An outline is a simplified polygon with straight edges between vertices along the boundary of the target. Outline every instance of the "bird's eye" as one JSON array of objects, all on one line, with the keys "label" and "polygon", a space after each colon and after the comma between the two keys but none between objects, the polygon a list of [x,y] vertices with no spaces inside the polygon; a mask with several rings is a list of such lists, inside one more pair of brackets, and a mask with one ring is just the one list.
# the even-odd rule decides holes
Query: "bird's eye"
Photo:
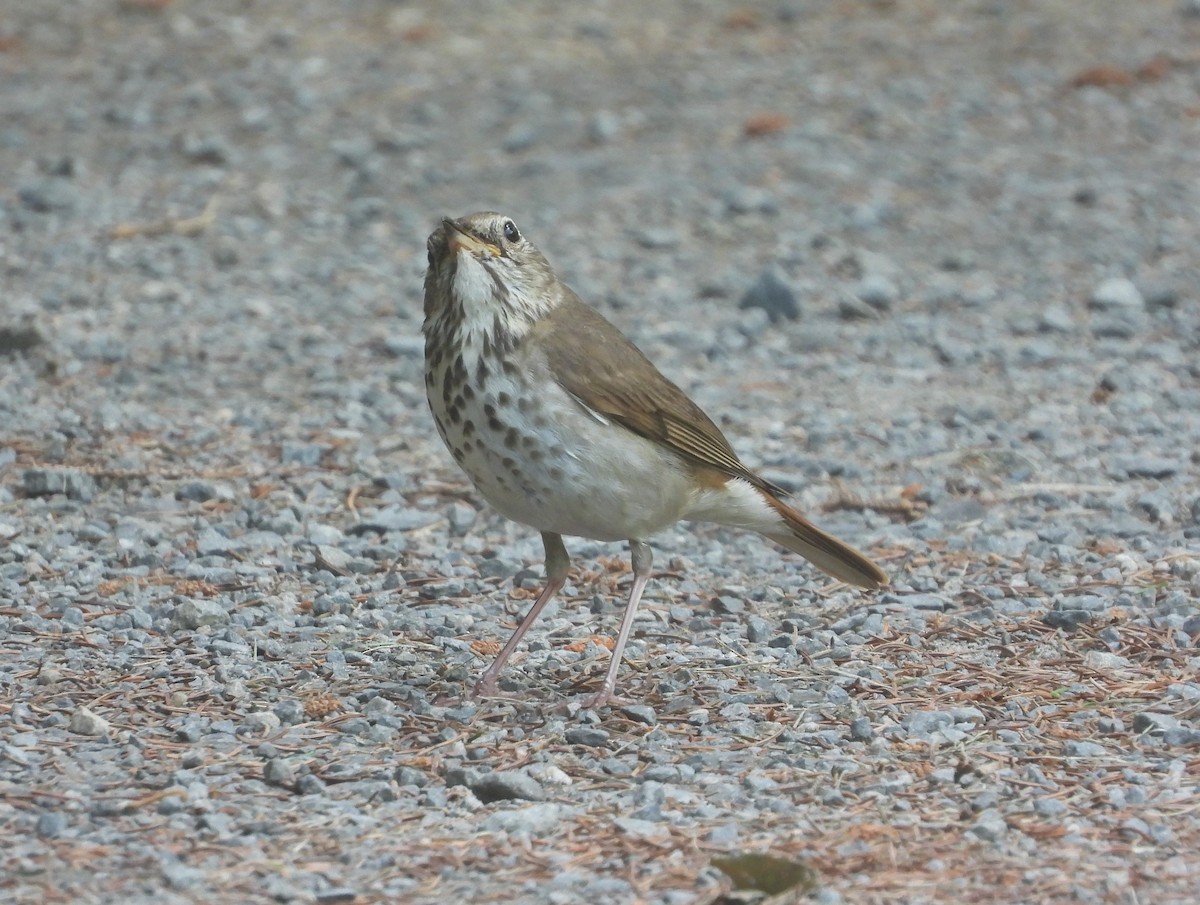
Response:
[{"label": "bird's eye", "polygon": [[511,242],[517,242],[520,238],[520,234],[515,224],[512,220],[506,220],[503,226],[503,233],[506,239]]}]

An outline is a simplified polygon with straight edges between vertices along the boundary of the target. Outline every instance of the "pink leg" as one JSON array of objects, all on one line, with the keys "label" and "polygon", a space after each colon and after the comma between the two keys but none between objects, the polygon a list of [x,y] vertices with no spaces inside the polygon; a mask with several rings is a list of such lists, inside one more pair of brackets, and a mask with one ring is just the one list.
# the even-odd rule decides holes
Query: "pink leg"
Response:
[{"label": "pink leg", "polygon": [[543,532],[542,536],[545,552],[546,585],[499,654],[472,689],[470,696],[476,698],[483,696],[493,696],[497,694],[496,680],[523,637],[545,607],[565,583],[570,561],[560,535]]},{"label": "pink leg", "polygon": [[634,623],[637,609],[644,590],[650,576],[653,558],[651,548],[645,542],[630,540],[631,562],[634,578],[628,602],[614,647],[611,660],[600,690],[584,700],[584,707],[593,708],[607,705],[615,700],[616,679],[623,653]]}]

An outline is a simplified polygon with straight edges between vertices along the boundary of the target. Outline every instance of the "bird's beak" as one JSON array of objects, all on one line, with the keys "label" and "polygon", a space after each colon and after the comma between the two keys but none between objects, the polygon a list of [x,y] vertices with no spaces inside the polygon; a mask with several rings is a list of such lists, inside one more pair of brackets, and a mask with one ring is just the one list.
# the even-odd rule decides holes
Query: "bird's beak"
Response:
[{"label": "bird's beak", "polygon": [[485,252],[494,257],[500,255],[500,249],[490,243],[484,242],[467,233],[452,220],[445,217],[442,222],[444,234],[447,240],[449,250],[453,254],[457,254],[461,249],[475,255]]}]

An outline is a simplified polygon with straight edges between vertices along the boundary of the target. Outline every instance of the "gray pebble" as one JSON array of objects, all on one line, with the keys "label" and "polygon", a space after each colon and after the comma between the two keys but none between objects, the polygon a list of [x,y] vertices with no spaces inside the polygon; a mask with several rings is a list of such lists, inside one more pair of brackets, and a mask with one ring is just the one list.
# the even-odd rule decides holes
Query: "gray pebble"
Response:
[{"label": "gray pebble", "polygon": [[278,702],[272,709],[283,725],[293,725],[303,722],[307,719],[303,703],[295,699],[289,699]]},{"label": "gray pebble", "polygon": [[1163,739],[1166,744],[1173,747],[1200,747],[1200,729],[1182,728],[1167,729],[1163,734]]},{"label": "gray pebble", "polygon": [[1113,466],[1113,476],[1127,476],[1133,478],[1149,478],[1159,480],[1165,479],[1173,476],[1179,472],[1181,465],[1179,461],[1151,455],[1139,455],[1116,459]]},{"label": "gray pebble", "polygon": [[597,144],[607,144],[618,136],[621,130],[621,121],[619,115],[607,110],[601,110],[593,114],[588,124],[588,137]]},{"label": "gray pebble", "polygon": [[402,532],[415,530],[429,525],[438,520],[439,516],[435,513],[404,506],[388,506],[377,511],[368,521],[372,524],[377,525],[385,530]]},{"label": "gray pebble", "polygon": [[299,777],[296,783],[296,789],[300,794],[307,795],[323,795],[326,789],[326,783],[313,773],[307,773]]},{"label": "gray pebble", "polygon": [[799,318],[801,311],[795,294],[777,269],[773,268],[765,271],[743,296],[739,304],[740,308],[760,308],[766,311],[772,323]]},{"label": "gray pebble", "polygon": [[663,250],[675,248],[681,243],[682,238],[678,230],[672,227],[643,227],[635,231],[634,238],[642,248],[653,250]]},{"label": "gray pebble", "polygon": [[887,277],[880,274],[865,274],[853,289],[854,296],[872,308],[878,311],[888,311],[899,301],[900,291],[896,284]]},{"label": "gray pebble", "polygon": [[657,717],[654,709],[647,705],[639,704],[631,704],[621,708],[620,712],[632,720],[646,725],[653,726],[657,724]]},{"label": "gray pebble", "polygon": [[1055,819],[1067,813],[1069,809],[1066,803],[1056,798],[1050,798],[1049,797],[1036,799],[1033,806],[1036,814],[1043,819]]},{"label": "gray pebble", "polygon": [[[524,772],[515,770],[480,773],[473,771],[466,771],[463,782],[479,800],[485,804],[505,800],[516,799],[532,801],[543,801],[546,796],[541,784]],[[451,784],[448,776],[447,785]]]},{"label": "gray pebble", "polygon": [[540,804],[531,804],[523,808],[499,810],[492,814],[488,814],[482,825],[485,832],[496,833],[508,833],[517,837],[538,837],[554,831],[569,812],[563,805],[547,802]]},{"label": "gray pebble", "polygon": [[987,809],[980,813],[970,830],[971,833],[983,841],[992,842],[1000,841],[1006,833],[1008,828],[1003,816],[995,809]]},{"label": "gray pebble", "polygon": [[286,442],[280,446],[280,464],[313,467],[319,465],[323,457],[330,449],[325,445],[321,444]]},{"label": "gray pebble", "polygon": [[632,837],[649,839],[663,836],[668,831],[660,822],[631,817],[619,817],[613,821],[614,826],[623,833]]},{"label": "gray pebble", "polygon": [[108,736],[110,728],[109,723],[104,719],[84,706],[80,706],[72,713],[69,723],[70,731],[80,735],[97,736]]},{"label": "gray pebble", "polygon": [[745,610],[746,605],[743,599],[729,595],[720,595],[713,602],[713,608],[718,612],[733,615],[739,614]]},{"label": "gray pebble", "polygon": [[1107,749],[1102,745],[1097,742],[1073,740],[1065,743],[1063,749],[1065,756],[1087,758],[1102,757],[1108,754]]},{"label": "gray pebble", "polygon": [[353,903],[358,900],[359,894],[354,888],[345,886],[337,886],[328,888],[316,893],[315,900],[320,905],[337,905],[337,903]]},{"label": "gray pebble", "polygon": [[736,214],[749,214],[756,213],[772,215],[779,212],[779,204],[774,193],[766,189],[755,186],[741,185],[731,189],[722,197],[722,201],[727,211]]},{"label": "gray pebble", "polygon": [[1141,293],[1131,280],[1123,278],[1112,278],[1104,281],[1093,291],[1090,301],[1093,307],[1103,311],[1140,309],[1144,307],[1144,300]]},{"label": "gray pebble", "polygon": [[850,735],[852,739],[859,741],[870,741],[874,736],[874,734],[869,717],[861,716],[851,721],[850,728]]},{"label": "gray pebble", "polygon": [[422,771],[416,768],[409,766],[403,765],[395,769],[394,778],[397,783],[402,786],[409,785],[419,788],[424,788],[429,783],[429,777]]},{"label": "gray pebble", "polygon": [[1072,609],[1070,610],[1052,610],[1044,614],[1042,621],[1047,625],[1070,632],[1074,631],[1082,625],[1092,622],[1093,614],[1085,610]]},{"label": "gray pebble", "polygon": [[173,857],[164,858],[161,868],[163,877],[172,889],[181,890],[189,889],[201,882],[204,877],[204,872],[198,868],[193,868],[182,863]]},{"label": "gray pebble", "polygon": [[599,727],[569,727],[564,733],[564,738],[567,743],[592,747],[605,747],[608,741],[609,733]]},{"label": "gray pebble", "polygon": [[57,811],[42,812],[37,821],[36,832],[39,837],[46,838],[56,838],[62,835],[69,825],[67,815]]},{"label": "gray pebble", "polygon": [[475,524],[478,514],[476,509],[468,504],[461,502],[456,502],[449,507],[448,518],[451,533],[457,536],[465,535]]},{"label": "gray pebble", "polygon": [[1050,304],[1043,309],[1038,319],[1038,327],[1042,332],[1059,333],[1070,333],[1074,331],[1076,326],[1074,316],[1069,308],[1061,304]]},{"label": "gray pebble", "polygon": [[46,178],[18,187],[17,196],[26,208],[37,213],[66,212],[74,210],[79,199],[79,190],[67,180],[59,178]]},{"label": "gray pebble", "polygon": [[1180,720],[1172,715],[1152,712],[1142,712],[1133,716],[1132,726],[1134,733],[1153,735],[1162,735],[1171,730],[1177,730],[1181,728]]},{"label": "gray pebble", "polygon": [[180,601],[172,612],[171,623],[172,630],[194,630],[204,626],[212,626],[226,624],[229,620],[229,613],[218,601],[207,598],[190,598]]},{"label": "gray pebble", "polygon": [[69,499],[87,502],[92,500],[96,492],[96,482],[91,476],[72,469],[54,469],[32,468],[22,472],[22,484],[25,493],[31,496],[47,496],[55,494],[63,494]]}]

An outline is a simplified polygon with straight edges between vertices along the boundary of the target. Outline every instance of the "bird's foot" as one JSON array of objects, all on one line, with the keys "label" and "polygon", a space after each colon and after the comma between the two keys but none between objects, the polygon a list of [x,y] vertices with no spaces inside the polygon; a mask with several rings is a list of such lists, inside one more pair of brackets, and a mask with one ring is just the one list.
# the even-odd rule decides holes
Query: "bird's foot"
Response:
[{"label": "bird's foot", "polygon": [[466,696],[467,700],[476,702],[484,698],[499,698],[504,696],[498,689],[495,681],[488,681],[480,679],[467,693]]},{"label": "bird's foot", "polygon": [[619,696],[611,689],[602,689],[596,693],[585,695],[577,700],[582,709],[597,710],[603,707],[613,707],[620,708],[628,705],[632,702]]}]

